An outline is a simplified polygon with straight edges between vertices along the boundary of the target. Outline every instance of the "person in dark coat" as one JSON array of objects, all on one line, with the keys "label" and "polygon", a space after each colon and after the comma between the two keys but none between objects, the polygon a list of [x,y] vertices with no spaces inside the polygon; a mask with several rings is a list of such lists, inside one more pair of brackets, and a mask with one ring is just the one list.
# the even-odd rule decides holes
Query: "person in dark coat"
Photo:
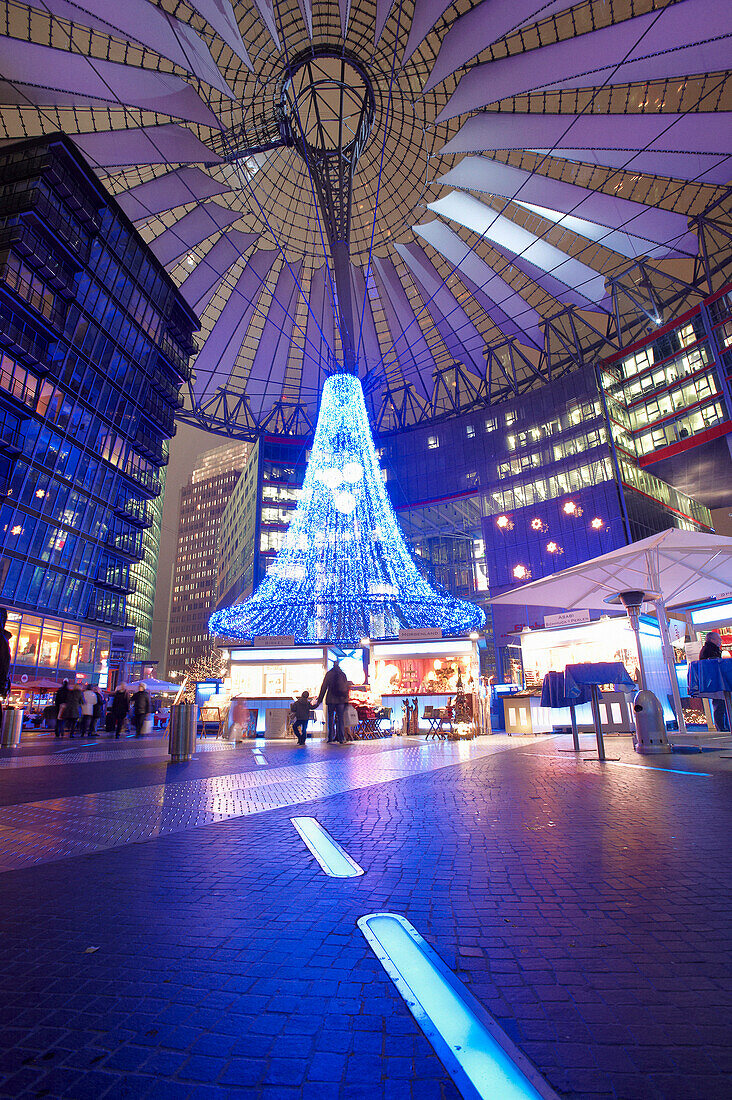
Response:
[{"label": "person in dark coat", "polygon": [[114,694],[110,708],[114,724],[115,738],[119,738],[125,722],[128,716],[130,705],[130,697],[125,684],[121,683],[117,687]]},{"label": "person in dark coat", "polygon": [[[699,655],[699,660],[721,659],[722,655],[721,644],[721,635],[716,631],[710,631],[707,635]],[[724,699],[713,699],[712,702],[715,725],[718,731],[729,731],[728,715]]]},{"label": "person in dark coat", "polygon": [[327,671],[322,682],[319,695],[314,707],[318,708],[324,697],[328,712],[328,743],[338,742],[343,745],[344,739],[344,714],[348,701],[348,681],[346,675],[336,661],[331,668]]},{"label": "person in dark coat", "polygon": [[11,686],[10,670],[12,659],[10,647],[11,633],[6,629],[7,617],[7,611],[3,606],[0,610],[0,698],[5,698],[9,693]]},{"label": "person in dark coat", "polygon": [[92,721],[92,733],[95,733],[99,727],[99,723],[103,716],[104,715],[105,703],[104,697],[98,689],[94,689],[96,698],[93,708]]},{"label": "person in dark coat", "polygon": [[66,729],[68,730],[70,739],[73,739],[76,728],[82,715],[82,694],[81,689],[77,686],[73,686],[68,689],[68,694],[66,702],[64,706],[64,721]]},{"label": "person in dark coat", "polygon": [[152,701],[149,693],[147,692],[145,682],[141,681],[137,689],[132,696],[133,716],[133,721],[135,729],[135,737],[142,737],[143,731],[145,720],[152,710]]},{"label": "person in dark coat", "polygon": [[301,747],[306,744],[306,735],[308,723],[312,706],[308,691],[304,691],[290,706],[290,710],[295,718],[292,724],[293,730],[297,737],[298,743]]},{"label": "person in dark coat", "polygon": [[57,690],[54,696],[54,704],[56,717],[55,728],[55,736],[62,739],[65,723],[64,712],[69,694],[68,680],[64,679],[61,686]]}]

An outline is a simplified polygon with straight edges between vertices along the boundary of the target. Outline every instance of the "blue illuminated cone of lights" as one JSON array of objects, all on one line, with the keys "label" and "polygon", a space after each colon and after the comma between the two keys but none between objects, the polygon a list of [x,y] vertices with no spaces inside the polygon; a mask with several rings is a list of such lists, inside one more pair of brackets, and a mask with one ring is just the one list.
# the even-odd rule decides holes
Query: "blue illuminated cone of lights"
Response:
[{"label": "blue illuminated cone of lights", "polygon": [[247,602],[214,613],[208,627],[214,635],[245,639],[267,636],[293,636],[297,642],[358,643],[362,637],[393,637],[402,628],[440,627],[444,635],[455,637],[483,627],[486,617],[479,607],[434,590],[421,575],[407,547],[385,489],[368,420],[361,384],[355,375],[342,373],[331,376],[325,383],[312,451],[299,501],[280,550],[263,582]]}]

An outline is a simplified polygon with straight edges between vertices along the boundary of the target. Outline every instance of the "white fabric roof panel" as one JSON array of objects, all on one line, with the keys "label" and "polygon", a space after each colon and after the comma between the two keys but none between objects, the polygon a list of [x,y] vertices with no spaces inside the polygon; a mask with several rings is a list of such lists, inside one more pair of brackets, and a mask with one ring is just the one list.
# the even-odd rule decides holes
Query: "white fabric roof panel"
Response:
[{"label": "white fabric roof panel", "polygon": [[425,307],[431,316],[443,341],[455,359],[479,371],[483,370],[485,341],[453,294],[448,288],[422,248],[416,245],[395,245],[396,249],[410,269]]},{"label": "white fabric roof panel", "polygon": [[258,235],[254,233],[246,233],[230,228],[222,236],[197,263],[185,280],[180,284],[180,289],[193,310],[199,316],[204,310],[227,272],[258,239]]},{"label": "white fabric roof panel", "polygon": [[[484,157],[466,157],[439,181],[444,184],[497,195],[529,205],[536,204],[575,216],[572,223],[565,217],[562,224],[627,256],[649,255],[660,256],[673,252],[696,253],[696,237],[688,231],[687,218],[670,211],[651,209],[641,204],[528,171]],[[628,232],[610,232],[627,227]]]},{"label": "white fabric roof panel", "polygon": [[218,231],[227,227],[239,219],[240,215],[238,211],[229,210],[212,201],[200,205],[177,221],[173,227],[165,230],[152,241],[150,246],[160,262],[165,265],[169,265],[187,250],[194,247]]},{"label": "white fabric roof panel", "polygon": [[228,191],[228,186],[213,179],[211,175],[196,167],[185,167],[177,169],[144,183],[117,194],[115,198],[128,217],[134,221],[141,221],[160,213]]},{"label": "white fabric roof panel", "polygon": [[85,56],[38,44],[0,37],[0,72],[2,76],[0,96],[16,104],[19,92],[38,106],[53,104],[70,105],[75,95],[77,102],[93,101],[99,104],[125,104],[215,127],[219,125],[216,115],[191,86],[177,76]]},{"label": "white fabric roof panel", "polygon": [[520,338],[525,335],[538,345],[543,343],[539,326],[542,317],[499,275],[480,257],[475,254],[455,232],[442,222],[437,219],[426,224],[414,227],[417,234],[443,255],[458,272],[461,278],[466,277],[495,304],[500,308],[501,316],[494,319],[505,335]]},{"label": "white fabric roof panel", "polygon": [[215,63],[206,44],[189,25],[176,18],[148,0],[29,0],[31,6],[94,29],[100,30],[123,40],[129,38],[146,46],[207,82],[230,98],[235,96]]},{"label": "white fabric roof panel", "polygon": [[429,209],[466,227],[479,236],[503,246],[513,253],[520,254],[543,271],[553,275],[562,282],[580,292],[590,301],[600,303],[606,296],[604,278],[587,265],[570,257],[565,253],[490,208],[472,196],[455,191],[429,205]]},{"label": "white fabric roof panel", "polygon": [[467,111],[538,88],[552,90],[612,85],[666,77],[681,77],[701,72],[723,71],[728,66],[732,31],[732,4],[717,4],[704,0],[681,0],[659,11],[654,11],[557,43],[475,66],[465,74],[437,120],[444,121]]},{"label": "white fabric roof panel", "polygon": [[194,392],[210,396],[227,382],[252,317],[265,288],[265,280],[277,257],[276,251],[259,250],[250,258],[232,290],[203,347],[196,358],[193,365],[195,376],[193,384]]},{"label": "white fabric roof panel", "polygon": [[106,168],[144,164],[220,163],[221,159],[206,146],[189,130],[175,123],[127,130],[111,130],[76,134],[72,135],[74,141],[91,164],[97,167]]}]

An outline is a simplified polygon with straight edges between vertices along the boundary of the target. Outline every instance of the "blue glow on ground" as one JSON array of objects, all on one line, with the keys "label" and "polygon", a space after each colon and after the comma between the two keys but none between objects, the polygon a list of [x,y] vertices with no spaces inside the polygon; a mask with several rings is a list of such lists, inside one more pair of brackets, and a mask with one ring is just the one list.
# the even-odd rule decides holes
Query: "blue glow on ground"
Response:
[{"label": "blue glow on ground", "polygon": [[643,765],[620,761],[607,761],[617,766],[662,772],[670,772],[676,774],[689,775],[705,777],[710,777],[710,773],[702,773],[689,770],[669,768],[661,766]]},{"label": "blue glow on ground", "polygon": [[290,819],[309,849],[316,859],[325,873],[332,877],[348,878],[363,875],[363,870],[328,833],[314,817],[298,817]]},{"label": "blue glow on ground", "polygon": [[495,1100],[555,1100],[556,1095],[466,989],[405,918],[393,914],[381,913],[361,917],[358,925],[463,1095]]}]

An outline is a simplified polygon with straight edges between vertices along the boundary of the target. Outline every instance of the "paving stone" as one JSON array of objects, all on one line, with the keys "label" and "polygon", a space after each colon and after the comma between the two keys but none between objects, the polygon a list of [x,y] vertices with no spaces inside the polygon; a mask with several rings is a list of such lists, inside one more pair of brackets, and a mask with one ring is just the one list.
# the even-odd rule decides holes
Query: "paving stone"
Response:
[{"label": "paving stone", "polygon": [[[0,829],[3,904],[0,914],[0,1000],[10,1007],[0,1031],[0,1095],[95,1097],[213,1098],[240,1097],[455,1099],[453,1084],[355,924],[367,912],[391,911],[405,914],[563,1097],[579,1100],[718,1100],[729,1096],[729,1011],[731,1006],[729,837],[732,771],[723,761],[673,758],[672,766],[713,772],[711,780],[563,760],[556,740],[492,738],[458,747],[404,742],[358,745],[338,756],[268,744],[268,769],[257,768],[243,750],[209,753],[169,779],[158,745],[92,762],[88,751],[66,765],[35,748],[16,766],[2,766]],[[295,812],[316,817],[367,871],[359,879],[337,880],[324,876],[289,821]],[[622,739],[612,749],[628,764],[638,760]]]}]

